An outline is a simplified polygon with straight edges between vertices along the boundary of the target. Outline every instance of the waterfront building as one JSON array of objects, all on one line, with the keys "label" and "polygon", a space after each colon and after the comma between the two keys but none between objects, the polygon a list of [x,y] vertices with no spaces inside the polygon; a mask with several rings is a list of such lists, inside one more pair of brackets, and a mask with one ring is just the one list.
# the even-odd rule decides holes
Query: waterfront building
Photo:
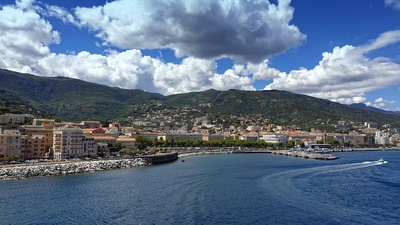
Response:
[{"label": "waterfront building", "polygon": [[51,123],[52,122],[47,123],[47,119],[46,122],[40,124],[42,126],[28,125],[21,126],[21,134],[26,136],[27,139],[31,139],[35,136],[40,136],[40,135],[44,136],[44,149],[45,153],[44,157],[46,158],[49,157],[50,149],[53,145],[53,129],[51,128],[49,123]]},{"label": "waterfront building", "polygon": [[135,138],[127,137],[120,137],[116,139],[117,144],[119,141],[124,147],[129,149],[133,149],[135,146],[134,147]]},{"label": "waterfront building", "polygon": [[55,159],[67,159],[75,157],[80,157],[83,153],[83,145],[82,132],[81,128],[72,126],[73,125],[68,125],[64,127],[55,128],[53,131],[53,154]]},{"label": "waterfront building", "polygon": [[269,133],[271,134],[266,134],[262,135],[262,140],[269,143],[282,143],[284,147],[285,146],[286,146],[288,142],[288,136],[283,134],[275,133]]},{"label": "waterfront building", "polygon": [[93,136],[87,135],[82,135],[82,140],[83,156],[87,157],[91,157],[97,155],[97,147]]},{"label": "waterfront building", "polygon": [[288,141],[290,140],[294,140],[296,147],[298,144],[299,146],[301,142],[305,143],[306,142],[312,143],[316,143],[319,141],[324,140],[324,133],[317,133],[313,134],[309,132],[299,131],[289,131],[284,134],[288,135]]},{"label": "waterfront building", "polygon": [[99,142],[97,144],[96,142],[97,150],[97,155],[102,156],[106,156],[110,155],[110,151],[107,143]]},{"label": "waterfront building", "polygon": [[28,138],[28,136],[24,135],[23,135],[21,139],[21,158],[24,159],[41,159],[46,157],[48,152],[47,153],[46,146],[46,139],[44,135],[34,135]]},{"label": "waterfront building", "polygon": [[384,145],[388,145],[390,143],[389,134],[386,133],[381,131],[377,131],[375,135],[375,144]]},{"label": "waterfront building", "polygon": [[5,130],[1,132],[0,133],[0,155],[7,156],[16,156],[20,157],[21,151],[20,153],[21,141],[21,135],[19,131],[20,130]]}]

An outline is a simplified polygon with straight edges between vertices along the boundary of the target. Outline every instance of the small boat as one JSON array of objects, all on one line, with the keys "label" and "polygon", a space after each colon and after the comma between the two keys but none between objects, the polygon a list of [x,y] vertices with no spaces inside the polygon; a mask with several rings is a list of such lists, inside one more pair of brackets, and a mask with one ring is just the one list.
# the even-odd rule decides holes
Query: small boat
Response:
[{"label": "small boat", "polygon": [[377,162],[381,164],[385,163],[386,162],[382,159],[384,158],[380,158]]}]

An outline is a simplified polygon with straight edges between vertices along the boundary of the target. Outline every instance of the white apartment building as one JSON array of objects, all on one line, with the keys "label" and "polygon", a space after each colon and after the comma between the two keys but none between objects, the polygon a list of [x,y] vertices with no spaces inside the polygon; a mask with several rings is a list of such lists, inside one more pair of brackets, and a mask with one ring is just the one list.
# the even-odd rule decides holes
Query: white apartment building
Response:
[{"label": "white apartment building", "polygon": [[390,143],[389,134],[386,133],[381,131],[376,131],[375,138],[375,144],[384,145],[388,145]]},{"label": "white apartment building", "polygon": [[281,143],[284,145],[282,146],[286,146],[288,142],[288,136],[287,136],[283,134],[273,133],[271,134],[265,134],[262,136],[262,140],[269,143]]},{"label": "white apartment building", "polygon": [[83,146],[83,133],[81,128],[72,126],[73,125],[68,125],[64,127],[54,128],[53,133],[53,157],[55,160],[68,159],[84,155]]},{"label": "white apartment building", "polygon": [[88,157],[97,155],[97,146],[94,140],[94,137],[89,135],[84,135],[83,137],[82,135],[82,140],[83,154],[84,156],[88,156]]}]

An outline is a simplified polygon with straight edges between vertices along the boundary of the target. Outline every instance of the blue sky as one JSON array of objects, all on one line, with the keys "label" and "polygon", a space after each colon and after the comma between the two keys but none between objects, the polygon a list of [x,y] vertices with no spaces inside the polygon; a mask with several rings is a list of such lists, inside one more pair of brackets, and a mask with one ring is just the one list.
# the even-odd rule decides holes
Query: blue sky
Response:
[{"label": "blue sky", "polygon": [[0,68],[46,76],[64,76],[126,89],[140,89],[165,95],[206,90],[212,88],[220,90],[236,89],[251,90],[284,90],[339,102],[344,104],[361,103],[389,110],[400,110],[400,0],[342,0],[274,1],[260,0],[246,1],[224,0],[187,0],[183,1],[157,0],[84,1],[78,0],[40,1],[28,0],[1,0],[0,5]]}]

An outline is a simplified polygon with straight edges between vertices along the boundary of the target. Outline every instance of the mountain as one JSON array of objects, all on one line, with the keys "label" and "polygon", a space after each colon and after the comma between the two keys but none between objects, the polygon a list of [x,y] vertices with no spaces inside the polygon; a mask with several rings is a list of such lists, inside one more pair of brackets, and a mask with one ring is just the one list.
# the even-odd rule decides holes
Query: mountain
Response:
[{"label": "mountain", "polygon": [[57,117],[63,120],[78,121],[87,119],[105,121],[121,118],[148,112],[152,107],[160,104],[164,107],[196,109],[204,114],[221,115],[232,115],[261,114],[275,124],[288,125],[295,124],[299,125],[304,129],[314,127],[317,121],[322,121],[320,124],[342,120],[357,122],[374,121],[380,124],[390,123],[394,126],[400,126],[400,116],[391,114],[362,109],[304,95],[295,94],[290,92],[273,90],[269,91],[251,91],[233,90],[223,91],[211,90],[166,96],[154,93],[150,93],[140,90],[130,90],[106,86],[75,79],[62,77],[42,77],[14,72],[0,69],[0,113],[8,112],[21,113],[31,113],[38,116],[47,117]]},{"label": "mountain", "polygon": [[400,112],[396,111],[390,111],[384,110],[370,106],[368,106],[362,103],[357,103],[353,104],[350,104],[350,106],[355,108],[362,109],[366,110],[380,113],[389,114],[400,115]]},{"label": "mountain", "polygon": [[[61,77],[43,77],[27,74],[23,74],[6,70],[0,70],[0,91],[2,102],[0,105],[0,111],[4,111],[7,106],[12,102],[14,106],[18,104],[25,105],[25,108],[30,108],[33,113],[39,111],[41,115],[50,116],[55,116],[65,120],[83,120],[88,119],[105,121],[117,118],[130,106],[137,104],[143,104],[153,100],[156,101],[165,99],[165,97],[159,94],[149,93],[139,90],[129,90],[105,86],[76,79]],[[23,109],[17,109],[17,111],[23,111]]]}]

